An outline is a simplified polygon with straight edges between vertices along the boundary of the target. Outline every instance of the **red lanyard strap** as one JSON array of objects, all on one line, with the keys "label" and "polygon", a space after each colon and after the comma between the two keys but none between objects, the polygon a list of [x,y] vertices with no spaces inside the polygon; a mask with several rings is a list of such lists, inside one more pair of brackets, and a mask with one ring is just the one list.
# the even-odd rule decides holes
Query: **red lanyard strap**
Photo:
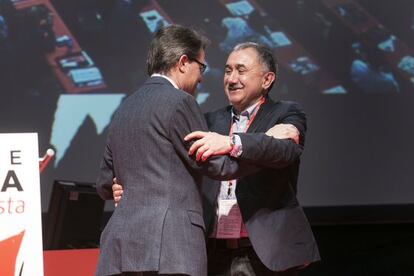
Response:
[{"label": "red lanyard strap", "polygon": [[[265,99],[266,98],[262,97],[258,104],[255,108],[248,121],[244,130],[244,132],[248,132],[247,131],[257,114],[261,106],[265,101]],[[234,124],[233,122],[230,126],[229,135],[230,137],[233,133],[233,128]]]}]

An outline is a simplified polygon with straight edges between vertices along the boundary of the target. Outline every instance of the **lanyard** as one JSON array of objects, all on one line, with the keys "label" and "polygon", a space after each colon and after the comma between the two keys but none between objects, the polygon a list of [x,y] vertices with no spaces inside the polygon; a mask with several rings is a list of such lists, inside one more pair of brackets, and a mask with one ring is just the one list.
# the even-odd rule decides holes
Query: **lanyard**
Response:
[{"label": "lanyard", "polygon": [[[243,132],[247,132],[247,131],[257,114],[261,106],[265,101],[265,99],[266,98],[262,97],[257,105],[254,110],[249,119]],[[229,132],[229,136],[231,136],[233,133],[233,127],[235,123],[232,122],[230,128]]]},{"label": "lanyard", "polygon": [[[244,130],[243,131],[244,133],[247,132],[247,131],[257,114],[261,106],[265,101],[265,99],[263,96],[255,108],[248,121]],[[233,185],[233,181],[236,181],[234,180],[228,180],[228,185],[227,196],[230,196],[231,192],[231,189]],[[229,132],[229,136],[231,136],[233,133],[233,127],[235,123],[232,122],[230,128]]]}]

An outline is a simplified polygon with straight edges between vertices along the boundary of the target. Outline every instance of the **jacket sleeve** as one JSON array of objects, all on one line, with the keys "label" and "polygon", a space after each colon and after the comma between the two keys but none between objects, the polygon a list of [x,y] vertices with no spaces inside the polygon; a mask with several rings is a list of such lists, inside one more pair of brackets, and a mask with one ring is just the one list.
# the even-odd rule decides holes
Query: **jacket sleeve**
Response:
[{"label": "jacket sleeve", "polygon": [[115,175],[114,172],[112,153],[110,145],[110,135],[108,135],[108,140],[105,149],[98,176],[96,184],[97,191],[101,198],[105,200],[113,199],[112,190],[113,179]]},{"label": "jacket sleeve", "polygon": [[241,139],[243,151],[239,159],[241,162],[245,161],[256,165],[273,168],[283,168],[293,163],[298,160],[303,151],[306,131],[306,116],[297,103],[290,103],[285,114],[274,124],[292,124],[299,130],[300,134],[299,144],[294,143],[291,139],[278,139],[268,136],[264,133],[238,133]]}]

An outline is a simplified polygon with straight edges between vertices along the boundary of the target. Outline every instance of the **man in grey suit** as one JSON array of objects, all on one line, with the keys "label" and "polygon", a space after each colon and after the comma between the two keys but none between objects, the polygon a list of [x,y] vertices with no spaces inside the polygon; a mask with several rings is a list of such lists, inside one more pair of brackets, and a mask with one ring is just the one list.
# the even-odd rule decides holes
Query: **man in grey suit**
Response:
[{"label": "man in grey suit", "polygon": [[[150,77],[142,87],[126,99],[120,106],[114,116],[109,129],[107,144],[97,182],[97,190],[104,199],[112,198],[112,180],[115,175],[124,187],[123,199],[114,212],[101,235],[100,254],[96,275],[139,275],[172,274],[201,276],[207,273],[205,238],[205,228],[202,215],[202,206],[199,188],[203,174],[218,179],[231,179],[252,172],[250,166],[239,165],[233,158],[226,156],[211,158],[205,163],[198,162],[188,155],[190,144],[184,141],[184,135],[197,130],[207,131],[207,126],[198,105],[192,95],[201,79],[204,69],[206,39],[193,30],[179,26],[167,26],[159,29],[150,45],[147,62],[147,67]],[[301,153],[301,148],[294,148],[290,159]],[[265,136],[269,144],[278,143],[271,137]],[[227,139],[227,147],[232,149],[231,140]],[[246,146],[245,151],[250,152]]]},{"label": "man in grey suit", "polygon": [[[236,180],[218,182],[207,179],[203,186],[204,219],[208,229],[209,275],[286,275],[297,275],[297,269],[320,259],[318,249],[306,218],[296,198],[297,182],[299,163],[299,154],[292,158],[292,154],[294,148],[303,148],[306,129],[306,119],[304,113],[297,103],[282,101],[274,102],[267,96],[277,76],[277,64],[270,50],[256,43],[243,43],[236,46],[228,58],[225,69],[224,84],[227,96],[232,105],[222,109],[206,114],[207,123],[210,130],[220,133],[198,131],[188,135],[185,139],[199,138],[190,149],[190,155],[196,152],[197,160],[207,160],[211,155],[228,153],[227,139],[230,128],[230,139],[234,140],[231,153],[239,157],[242,163],[254,164],[261,169],[250,176],[241,177]],[[296,144],[289,140],[280,141],[278,145],[269,143],[262,134],[272,127],[275,138],[295,138]],[[113,185],[115,202],[119,202],[122,192],[120,185]],[[226,209],[221,206],[227,207],[233,215],[225,214]],[[295,134],[299,129],[300,137]],[[253,147],[253,151],[244,151]],[[217,211],[223,215],[217,217]],[[294,126],[292,132],[289,126]]]}]

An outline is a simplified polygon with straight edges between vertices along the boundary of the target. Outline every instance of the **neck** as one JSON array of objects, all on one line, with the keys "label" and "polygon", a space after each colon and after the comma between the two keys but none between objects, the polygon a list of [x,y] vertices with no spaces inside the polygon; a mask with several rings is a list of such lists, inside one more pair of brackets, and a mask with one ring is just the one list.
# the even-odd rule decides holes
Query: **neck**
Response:
[{"label": "neck", "polygon": [[185,86],[184,88],[183,83],[182,76],[176,70],[172,69],[166,75],[176,83],[179,88],[180,89],[185,91]]},{"label": "neck", "polygon": [[166,78],[171,82],[172,82],[172,83],[174,87],[179,89],[181,87],[179,87],[175,78],[172,78],[170,74],[159,73],[155,73],[151,76],[155,75],[159,75],[162,76]]},{"label": "neck", "polygon": [[247,104],[241,105],[233,105],[233,107],[237,115],[241,114],[243,112],[249,108],[260,102],[264,97],[265,96],[261,96],[261,97]]},{"label": "neck", "polygon": [[165,72],[167,73],[163,74],[172,80],[178,85],[179,80],[177,76],[177,75],[170,71],[171,72]]}]

